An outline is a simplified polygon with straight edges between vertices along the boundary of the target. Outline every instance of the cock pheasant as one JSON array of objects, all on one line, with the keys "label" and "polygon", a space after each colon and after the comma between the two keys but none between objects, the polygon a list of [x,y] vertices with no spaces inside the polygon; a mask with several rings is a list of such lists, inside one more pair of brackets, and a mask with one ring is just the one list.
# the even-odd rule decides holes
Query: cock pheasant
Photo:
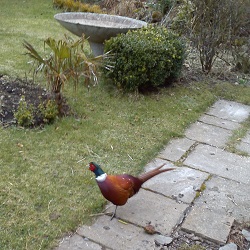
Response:
[{"label": "cock pheasant", "polygon": [[172,170],[175,168],[161,169],[165,164],[162,165],[148,172],[144,173],[137,177],[128,174],[114,175],[107,175],[101,168],[97,163],[91,162],[88,169],[95,173],[96,180],[102,194],[107,200],[113,203],[116,207],[114,212],[111,218],[111,221],[115,217],[116,213],[117,207],[126,204],[127,200],[137,193],[140,189],[143,183],[155,176],[161,173]]}]

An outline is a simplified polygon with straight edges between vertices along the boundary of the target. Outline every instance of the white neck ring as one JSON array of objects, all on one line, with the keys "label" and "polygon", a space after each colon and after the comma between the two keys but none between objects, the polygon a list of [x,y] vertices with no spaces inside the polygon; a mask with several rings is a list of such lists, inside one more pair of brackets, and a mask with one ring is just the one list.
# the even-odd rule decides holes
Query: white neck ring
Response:
[{"label": "white neck ring", "polygon": [[102,182],[106,180],[107,176],[107,174],[105,173],[97,177],[96,178],[97,183],[98,182]]}]

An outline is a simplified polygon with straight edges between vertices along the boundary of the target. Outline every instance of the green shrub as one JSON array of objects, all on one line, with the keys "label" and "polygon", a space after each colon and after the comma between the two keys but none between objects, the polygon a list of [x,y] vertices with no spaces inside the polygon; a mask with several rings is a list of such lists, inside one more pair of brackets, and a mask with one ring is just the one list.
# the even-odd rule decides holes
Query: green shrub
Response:
[{"label": "green shrub", "polygon": [[17,121],[18,125],[21,126],[28,127],[32,125],[33,124],[34,118],[33,113],[34,109],[33,105],[28,105],[26,101],[24,96],[22,96],[20,100],[18,108],[16,112],[14,112],[14,116]]},{"label": "green shrub", "polygon": [[140,90],[149,87],[163,85],[166,81],[170,82],[179,76],[183,64],[185,52],[184,45],[177,35],[173,33],[161,26],[156,27],[150,26],[123,34],[114,37],[105,42],[105,52],[111,51],[112,56],[105,59],[105,65],[110,65],[110,67],[104,71],[106,77],[110,78],[116,86],[128,91]]},{"label": "green shrub", "polygon": [[58,110],[56,102],[52,100],[47,100],[46,102],[42,103],[39,104],[38,108],[40,112],[44,123],[51,123],[57,118],[59,114],[58,115]]},{"label": "green shrub", "polygon": [[16,112],[14,112],[14,116],[18,125],[20,126],[27,127],[31,127],[36,126],[42,124],[50,124],[54,122],[54,121],[58,116],[59,115],[57,105],[55,101],[53,100],[40,101],[40,103],[37,107],[37,105],[28,104],[25,99],[25,96],[22,96],[21,98]]}]

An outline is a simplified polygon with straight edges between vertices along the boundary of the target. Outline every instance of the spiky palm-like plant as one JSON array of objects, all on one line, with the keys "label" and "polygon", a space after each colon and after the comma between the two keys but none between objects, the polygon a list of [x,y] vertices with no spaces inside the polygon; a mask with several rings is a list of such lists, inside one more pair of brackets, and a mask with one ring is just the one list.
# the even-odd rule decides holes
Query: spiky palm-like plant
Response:
[{"label": "spiky palm-like plant", "polygon": [[84,77],[85,83],[88,87],[92,84],[97,84],[98,80],[97,77],[98,69],[101,64],[103,56],[92,57],[88,57],[84,51],[84,45],[86,40],[84,36],[75,41],[71,38],[67,36],[64,37],[66,38],[58,41],[52,38],[47,38],[44,42],[44,46],[49,48],[50,52],[43,58],[38,52],[31,44],[26,41],[23,42],[24,47],[28,50],[27,54],[34,60],[35,73],[42,71],[45,75],[48,84],[57,104],[58,108],[58,112],[60,116],[63,116],[64,114],[62,107],[62,90],[65,83],[72,79],[76,89],[80,77]]}]

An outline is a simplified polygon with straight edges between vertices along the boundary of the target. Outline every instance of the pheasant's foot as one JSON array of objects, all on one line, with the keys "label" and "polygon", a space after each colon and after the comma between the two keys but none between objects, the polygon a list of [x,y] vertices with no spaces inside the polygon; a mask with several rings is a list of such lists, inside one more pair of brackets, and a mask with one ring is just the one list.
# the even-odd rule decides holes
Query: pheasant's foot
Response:
[{"label": "pheasant's foot", "polygon": [[117,214],[113,213],[110,220],[111,220],[117,216],[115,215]]},{"label": "pheasant's foot", "polygon": [[115,216],[116,218],[116,213],[117,207],[116,205],[115,210],[110,220],[112,220]]}]

